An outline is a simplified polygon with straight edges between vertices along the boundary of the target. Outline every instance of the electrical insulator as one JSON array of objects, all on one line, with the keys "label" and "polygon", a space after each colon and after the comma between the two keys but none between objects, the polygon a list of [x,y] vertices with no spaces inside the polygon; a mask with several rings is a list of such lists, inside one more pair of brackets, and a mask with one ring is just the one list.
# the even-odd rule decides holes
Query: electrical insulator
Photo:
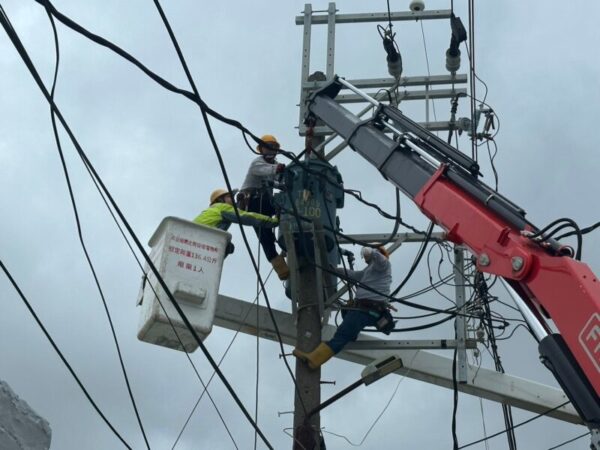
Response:
[{"label": "electrical insulator", "polygon": [[485,336],[485,333],[483,329],[482,328],[478,328],[476,331],[476,336],[478,340],[482,342]]},{"label": "electrical insulator", "polygon": [[461,43],[466,41],[467,37],[467,34],[461,19],[452,14],[450,20],[452,33],[449,47],[446,53],[446,68],[450,73],[455,74],[460,67],[460,52],[459,47]]},{"label": "electrical insulator", "polygon": [[456,123],[456,126],[460,133],[465,132],[471,133],[471,121],[470,119],[466,117],[462,117],[461,119],[460,117]]},{"label": "electrical insulator", "polygon": [[455,49],[449,48],[446,52],[446,69],[451,73],[455,73],[459,70],[461,61],[460,58],[460,49]]},{"label": "electrical insulator", "polygon": [[390,75],[397,79],[401,77],[403,68],[402,64],[402,60],[400,56],[398,55],[395,61],[391,60],[389,56],[387,57],[388,71]]},{"label": "electrical insulator", "polygon": [[386,59],[388,67],[388,71],[390,75],[397,79],[399,79],[401,76],[403,68],[402,65],[402,59],[400,54],[396,47],[395,43],[392,35],[392,38],[386,36],[383,40],[383,45],[387,55]]},{"label": "electrical insulator", "polygon": [[425,6],[424,1],[420,0],[412,0],[410,4],[410,10],[414,12],[419,12],[424,10],[425,8]]}]

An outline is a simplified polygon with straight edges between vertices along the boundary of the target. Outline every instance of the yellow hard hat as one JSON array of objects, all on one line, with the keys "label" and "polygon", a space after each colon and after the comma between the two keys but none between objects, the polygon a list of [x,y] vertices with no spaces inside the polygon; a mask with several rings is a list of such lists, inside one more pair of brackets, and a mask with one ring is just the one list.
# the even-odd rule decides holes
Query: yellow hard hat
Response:
[{"label": "yellow hard hat", "polygon": [[[210,198],[210,205],[211,205],[224,196],[230,194],[229,190],[223,189],[216,189],[211,193]],[[231,192],[232,197],[239,190],[235,189]]]},{"label": "yellow hard hat", "polygon": [[[276,138],[275,136],[268,134],[267,135],[263,135],[260,139],[264,142],[267,143],[271,143],[276,144],[277,147],[279,147],[279,143]],[[257,148],[257,149],[260,153],[261,146],[262,145],[258,145]]]}]

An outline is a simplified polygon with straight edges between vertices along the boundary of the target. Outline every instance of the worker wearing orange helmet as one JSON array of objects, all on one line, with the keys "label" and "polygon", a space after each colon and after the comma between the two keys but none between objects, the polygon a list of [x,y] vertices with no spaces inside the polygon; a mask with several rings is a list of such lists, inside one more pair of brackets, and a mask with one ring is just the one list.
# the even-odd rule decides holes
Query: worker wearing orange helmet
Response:
[{"label": "worker wearing orange helmet", "polygon": [[[251,226],[268,229],[277,226],[279,222],[277,218],[238,209],[238,214],[236,214],[233,204],[234,200],[234,196],[237,190],[230,192],[224,189],[217,189],[210,194],[210,206],[194,219],[195,223],[224,230],[228,229],[232,223],[238,223]],[[226,252],[228,254],[233,253],[234,247],[230,242]]]},{"label": "worker wearing orange helmet", "polygon": [[[280,146],[274,135],[263,135],[257,149],[261,155],[254,159],[251,163],[241,189],[241,197],[246,204],[248,211],[268,216],[275,215],[275,210],[272,203],[273,190],[272,186],[276,176],[285,169],[285,165],[280,163],[276,159]],[[289,269],[283,256],[278,253],[275,246],[276,239],[272,228],[254,226],[255,230],[265,254],[280,279],[283,280],[289,278]]]}]

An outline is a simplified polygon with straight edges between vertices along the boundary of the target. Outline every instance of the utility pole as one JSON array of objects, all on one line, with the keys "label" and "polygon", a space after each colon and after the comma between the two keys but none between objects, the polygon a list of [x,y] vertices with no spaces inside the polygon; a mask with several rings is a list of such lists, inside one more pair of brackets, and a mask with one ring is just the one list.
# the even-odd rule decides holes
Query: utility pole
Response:
[{"label": "utility pole", "polygon": [[[288,250],[288,264],[290,268],[290,289],[297,330],[297,349],[310,353],[321,341],[321,329],[326,323],[327,313],[324,306],[324,301],[334,296],[336,289],[335,278],[315,266],[315,260],[321,260],[321,266],[340,263],[336,238],[326,230],[337,229],[335,207],[343,207],[343,190],[332,209],[331,191],[325,194],[322,181],[308,173],[295,172],[289,165],[287,171],[285,187],[289,192],[283,194],[278,203],[288,207],[294,206],[295,214],[281,213],[281,226]],[[313,11],[311,4],[306,4],[302,16],[296,17],[296,23],[303,26],[303,41],[299,122],[299,134],[306,137],[306,159],[303,163],[337,175],[341,186],[341,178],[335,169],[323,162],[331,159],[346,146],[348,142],[343,142],[326,154],[324,148],[335,136],[334,131],[321,122],[306,123],[306,100],[311,92],[334,78],[335,39],[336,23],[403,21],[413,21],[417,18],[428,19],[450,19],[451,11],[436,11],[423,13],[420,9],[405,13],[394,13],[393,19],[389,14],[357,14],[345,16],[338,13],[335,3],[330,2],[326,11]],[[318,407],[320,403],[320,369],[310,370],[305,362],[297,360],[295,369],[297,388],[295,398],[294,421],[294,449],[321,449],[320,420]],[[407,86],[425,86],[425,92],[415,92],[411,98],[422,98],[427,100],[427,111],[430,98],[453,97],[462,92],[454,85],[467,82],[466,76],[454,74],[436,77],[435,85],[451,83],[452,87],[448,92],[432,89],[431,77],[400,77],[399,72],[394,78],[361,80],[365,86],[393,91],[403,85],[405,94]],[[311,72],[311,34],[313,25],[327,26],[326,59],[325,72]],[[446,123],[431,123],[427,113],[426,126],[433,129],[447,129],[450,125]],[[320,160],[310,159],[313,148],[321,154]],[[313,221],[299,223],[298,214]],[[367,106],[360,115],[371,111],[371,107]],[[404,98],[396,92],[395,101]],[[308,411],[318,411],[308,417]]]},{"label": "utility pole", "polygon": [[[304,160],[294,162],[287,166],[283,178],[283,192],[276,195],[275,202],[281,206],[281,228],[287,251],[290,270],[289,291],[296,317],[297,340],[296,345],[302,351],[309,352],[315,349],[321,341],[321,330],[326,313],[324,306],[325,298],[334,292],[335,286],[331,276],[321,268],[339,264],[339,255],[333,230],[337,230],[336,209],[343,206],[343,186],[341,177],[336,168],[312,155],[312,148],[322,143],[323,137],[314,137],[309,133],[306,143],[307,152]],[[294,413],[294,449],[321,449],[320,418],[319,413],[308,416],[308,412],[318,410],[321,398],[320,387],[320,369],[311,370],[306,362],[297,359],[295,373],[297,386]]]},{"label": "utility pole", "polygon": [[[315,414],[306,421],[306,416],[308,412],[319,406],[321,398],[320,386],[321,374],[321,369],[311,370],[305,362],[297,359],[295,370],[296,381],[298,386],[295,397],[294,410],[294,450],[309,449],[320,449],[320,414]],[[321,341],[321,320],[319,304],[321,293],[317,292],[317,268],[303,257],[298,261],[298,280],[299,284],[297,304],[297,347],[303,351],[311,351],[318,346]]]},{"label": "utility pole", "polygon": [[[296,359],[295,375],[298,388],[296,392],[294,406],[294,450],[307,449],[320,449],[320,414],[315,414],[307,418],[308,412],[320,406],[321,396],[320,386],[321,376],[321,369],[311,370],[305,362]],[[317,273],[318,268],[308,260],[309,254],[300,259],[296,258],[296,267],[298,271],[298,285],[296,302],[297,306],[297,347],[303,351],[311,351],[318,346],[321,341],[321,318],[322,302],[322,292],[318,292]],[[308,136],[306,140],[307,146],[311,148],[323,141],[323,137]],[[306,253],[308,245],[306,237],[303,232],[299,232],[298,237],[301,242],[300,250]],[[316,247],[318,242],[315,228],[311,225],[312,241]],[[297,205],[302,208],[307,198],[297,198]],[[317,252],[313,253],[315,257]]]}]

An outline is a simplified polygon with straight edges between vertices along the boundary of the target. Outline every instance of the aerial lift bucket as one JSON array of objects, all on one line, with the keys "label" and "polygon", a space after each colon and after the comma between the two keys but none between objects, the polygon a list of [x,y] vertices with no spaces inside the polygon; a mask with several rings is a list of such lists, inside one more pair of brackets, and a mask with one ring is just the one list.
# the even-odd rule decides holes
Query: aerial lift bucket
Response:
[{"label": "aerial lift bucket", "polygon": [[[223,262],[227,245],[231,239],[231,235],[227,232],[174,217],[166,217],[161,223],[149,241],[151,249],[150,258],[199,337],[204,340],[211,331],[214,318]],[[182,351],[192,352],[198,347],[198,343],[188,329],[155,275],[146,264],[137,303],[141,310],[138,331],[138,339],[154,344]]]}]

